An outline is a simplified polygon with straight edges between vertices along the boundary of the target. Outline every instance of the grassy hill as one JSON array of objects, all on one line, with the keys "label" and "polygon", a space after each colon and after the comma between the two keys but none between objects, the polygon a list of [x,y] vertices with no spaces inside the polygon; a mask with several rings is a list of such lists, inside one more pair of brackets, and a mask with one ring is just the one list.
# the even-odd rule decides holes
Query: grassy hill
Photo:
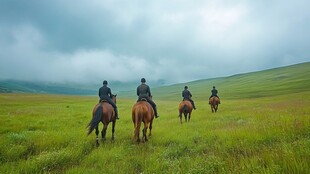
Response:
[{"label": "grassy hill", "polygon": [[[91,118],[91,112],[97,101],[97,96],[75,96],[61,95],[6,93],[0,93],[0,173],[120,173],[235,173],[310,173],[310,121],[309,63],[295,65],[269,70],[214,79],[202,80],[152,89],[154,94],[160,117],[154,120],[152,132],[152,136],[147,143],[133,143],[133,124],[131,118],[131,108],[135,102],[134,91],[126,93],[120,93],[117,102],[121,119],[117,121],[115,129],[115,141],[111,143],[111,125],[109,125],[105,143],[101,141],[99,147],[95,147],[95,132],[86,137],[86,126]],[[193,94],[198,109],[193,111],[190,122],[181,124],[177,115],[178,105],[181,98],[180,94],[184,85],[188,85]],[[218,88],[222,101],[217,113],[211,112],[206,100],[209,96],[213,84]],[[103,129],[100,123],[99,130]]]},{"label": "grassy hill", "polygon": [[0,81],[0,93],[33,93],[54,94],[58,94],[79,95],[92,95],[96,94],[97,91],[92,89],[87,86],[79,84],[80,85],[70,84],[59,84],[55,83],[39,82],[17,81],[19,80],[4,80]]},{"label": "grassy hill", "polygon": [[[205,79],[184,83],[167,86],[163,86],[166,82],[163,80],[148,83],[151,87],[154,97],[158,99],[171,100],[179,100],[181,97],[181,92],[186,84],[192,93],[194,99],[205,99],[210,96],[210,91],[212,86],[216,86],[219,91],[219,96],[227,99],[238,98],[261,97],[269,95],[274,95],[297,92],[307,91],[310,87],[310,62],[261,71],[234,75],[233,76],[209,79]],[[101,87],[101,82],[97,84],[83,84],[63,83],[31,82],[12,80],[2,80],[0,83],[0,93],[34,93],[57,94],[82,95],[97,95],[97,88]],[[139,82],[128,82],[124,83],[115,81],[109,83],[113,93],[119,93],[119,97],[128,98],[136,98],[136,92],[135,90]]]},{"label": "grassy hill", "polygon": [[[185,83],[162,87],[152,89],[153,95],[155,99],[166,100],[181,100],[181,93],[185,85],[187,85],[193,96],[193,100],[204,100],[208,98],[211,94],[211,90],[214,85],[219,91],[218,95],[223,99],[253,98],[279,95],[283,94],[296,93],[310,90],[310,62],[299,64],[262,71],[235,75],[227,77],[218,78],[201,80]],[[131,94],[125,93],[124,96],[134,96]]]},{"label": "grassy hill", "polygon": [[[56,94],[79,95],[97,95],[99,87],[102,87],[102,82],[94,83],[77,83],[69,82],[57,83],[37,81],[30,81],[10,80],[0,80],[0,93],[27,93],[50,94]],[[111,87],[113,93],[118,93],[122,91],[127,91],[132,90],[136,88],[137,82],[129,82],[109,81],[109,87]],[[159,80],[157,81],[150,82],[151,86],[156,87],[161,86],[165,84],[165,80]]]}]

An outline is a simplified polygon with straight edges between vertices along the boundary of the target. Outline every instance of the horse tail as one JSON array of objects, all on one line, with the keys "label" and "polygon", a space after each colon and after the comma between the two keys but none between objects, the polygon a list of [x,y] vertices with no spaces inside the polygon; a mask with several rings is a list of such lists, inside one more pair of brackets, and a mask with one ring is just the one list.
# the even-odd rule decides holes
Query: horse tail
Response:
[{"label": "horse tail", "polygon": [[182,109],[182,113],[186,112],[187,110],[188,112],[188,107],[185,103],[185,105],[183,105]]},{"label": "horse tail", "polygon": [[135,112],[135,135],[138,135],[140,131],[141,124],[140,117],[142,117],[142,112],[140,107],[136,109]]},{"label": "horse tail", "polygon": [[218,103],[218,97],[214,96],[213,103],[215,105],[219,104]]},{"label": "horse tail", "polygon": [[103,107],[101,106],[99,106],[96,110],[93,117],[88,126],[89,127],[88,132],[87,136],[88,135],[98,126],[98,125],[101,120],[101,115],[103,111]]}]

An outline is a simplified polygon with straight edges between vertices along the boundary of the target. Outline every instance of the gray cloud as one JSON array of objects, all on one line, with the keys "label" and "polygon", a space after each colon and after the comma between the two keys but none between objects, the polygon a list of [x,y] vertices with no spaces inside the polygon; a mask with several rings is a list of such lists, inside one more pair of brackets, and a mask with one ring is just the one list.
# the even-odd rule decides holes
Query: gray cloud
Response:
[{"label": "gray cloud", "polygon": [[5,0],[0,2],[0,61],[0,78],[4,79],[39,80],[60,82],[64,81],[83,82],[95,82],[104,79],[123,81],[131,81],[145,77],[151,80],[164,79],[170,83],[181,82],[223,76],[310,61],[309,47],[310,43],[310,13],[308,9],[310,2],[306,0],[290,1],[261,1],[257,2],[243,1],[185,1],[125,1],[62,1],[58,0],[48,1],[23,1]]}]

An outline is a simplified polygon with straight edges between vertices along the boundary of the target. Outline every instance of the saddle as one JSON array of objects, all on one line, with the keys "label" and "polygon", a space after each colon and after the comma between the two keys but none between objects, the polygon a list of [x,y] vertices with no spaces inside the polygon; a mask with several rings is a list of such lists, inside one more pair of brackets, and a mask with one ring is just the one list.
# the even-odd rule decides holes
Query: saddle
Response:
[{"label": "saddle", "polygon": [[147,99],[145,98],[142,98],[138,99],[138,101],[147,101]]},{"label": "saddle", "polygon": [[183,98],[182,102],[183,101],[191,101],[187,98]]},{"label": "saddle", "polygon": [[107,102],[109,102],[105,99],[103,99],[99,101],[101,102],[99,103]]}]

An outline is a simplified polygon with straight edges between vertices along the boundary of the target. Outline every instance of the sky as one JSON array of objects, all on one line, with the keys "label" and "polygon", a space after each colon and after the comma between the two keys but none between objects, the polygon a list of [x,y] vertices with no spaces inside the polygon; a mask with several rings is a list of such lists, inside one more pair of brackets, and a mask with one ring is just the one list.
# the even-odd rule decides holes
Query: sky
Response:
[{"label": "sky", "polygon": [[11,79],[29,81],[68,82],[95,83],[102,80],[128,82],[135,81],[139,82],[142,77],[150,81],[160,80],[171,84],[218,77],[223,77],[237,74],[262,70],[310,61],[310,0],[262,0],[258,1],[248,0],[154,0],[59,0],[0,0],[0,79]]}]

